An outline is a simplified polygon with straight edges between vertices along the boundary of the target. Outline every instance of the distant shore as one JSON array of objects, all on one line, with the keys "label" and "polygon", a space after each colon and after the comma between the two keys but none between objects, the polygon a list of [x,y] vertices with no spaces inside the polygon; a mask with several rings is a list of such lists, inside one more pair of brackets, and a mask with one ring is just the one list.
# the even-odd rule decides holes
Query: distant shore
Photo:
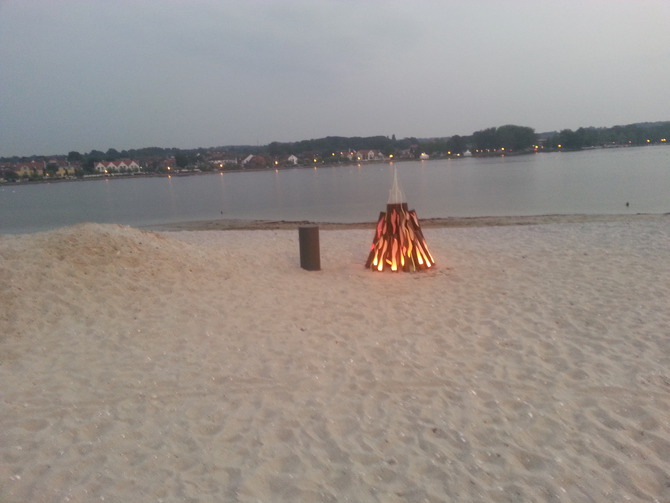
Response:
[{"label": "distant shore", "polygon": [[314,164],[304,164],[258,167],[244,167],[206,170],[194,169],[186,169],[167,172],[149,172],[145,171],[130,173],[87,174],[81,177],[74,176],[62,177],[44,177],[36,179],[26,179],[8,180],[0,179],[0,186],[27,186],[31,185],[76,182],[82,182],[121,179],[148,178],[163,178],[186,177],[218,174],[222,175],[236,173],[285,171],[299,169],[307,169],[341,167],[359,165],[390,164],[418,161],[418,159],[399,159],[389,160],[370,160],[354,162],[346,162]]}]

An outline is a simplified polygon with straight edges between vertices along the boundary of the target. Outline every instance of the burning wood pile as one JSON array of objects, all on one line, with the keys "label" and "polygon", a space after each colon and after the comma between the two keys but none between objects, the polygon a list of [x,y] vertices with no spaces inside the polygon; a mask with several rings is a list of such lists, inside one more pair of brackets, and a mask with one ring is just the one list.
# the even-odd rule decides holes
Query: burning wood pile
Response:
[{"label": "burning wood pile", "polygon": [[386,268],[395,272],[399,271],[410,272],[427,269],[433,266],[435,262],[429,250],[422,232],[417,215],[414,210],[409,210],[398,184],[396,171],[394,171],[394,179],[387,206],[387,211],[380,214],[370,252],[365,267],[382,272]]}]

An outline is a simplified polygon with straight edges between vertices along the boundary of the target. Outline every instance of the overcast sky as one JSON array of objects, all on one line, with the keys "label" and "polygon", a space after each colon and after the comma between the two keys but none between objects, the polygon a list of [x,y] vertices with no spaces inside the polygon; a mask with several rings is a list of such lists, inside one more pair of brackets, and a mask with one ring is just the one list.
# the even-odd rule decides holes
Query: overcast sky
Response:
[{"label": "overcast sky", "polygon": [[332,135],[351,136],[443,137],[506,124],[529,126],[540,132],[585,126],[611,126],[643,121],[670,120],[670,1],[664,0],[201,0],[0,0],[0,156],[119,150],[152,146],[189,148],[302,140]]}]

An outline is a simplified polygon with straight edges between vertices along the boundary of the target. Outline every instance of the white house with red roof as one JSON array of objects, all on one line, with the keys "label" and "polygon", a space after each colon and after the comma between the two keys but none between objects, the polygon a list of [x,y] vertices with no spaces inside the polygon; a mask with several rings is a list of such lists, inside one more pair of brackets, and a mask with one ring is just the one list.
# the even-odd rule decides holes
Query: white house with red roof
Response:
[{"label": "white house with red roof", "polygon": [[366,149],[355,152],[350,152],[348,156],[350,160],[357,161],[375,161],[384,160],[384,156],[381,151],[373,149],[369,150]]},{"label": "white house with red roof", "polygon": [[141,171],[141,167],[136,161],[128,159],[120,159],[113,161],[100,161],[94,164],[95,171],[102,174],[119,173],[133,173]]}]

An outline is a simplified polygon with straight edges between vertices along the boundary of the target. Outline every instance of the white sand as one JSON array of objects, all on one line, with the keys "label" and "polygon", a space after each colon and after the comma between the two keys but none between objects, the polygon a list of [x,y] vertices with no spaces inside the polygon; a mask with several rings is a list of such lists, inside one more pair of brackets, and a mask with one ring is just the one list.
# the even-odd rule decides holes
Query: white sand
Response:
[{"label": "white sand", "polygon": [[321,272],[299,269],[297,230],[149,233],[126,227],[87,224],[39,234],[0,237],[0,502],[259,502],[444,502],[670,502],[670,216],[644,216],[609,222],[424,230],[438,266],[425,274],[377,273],[363,269],[374,229],[321,231]]}]

